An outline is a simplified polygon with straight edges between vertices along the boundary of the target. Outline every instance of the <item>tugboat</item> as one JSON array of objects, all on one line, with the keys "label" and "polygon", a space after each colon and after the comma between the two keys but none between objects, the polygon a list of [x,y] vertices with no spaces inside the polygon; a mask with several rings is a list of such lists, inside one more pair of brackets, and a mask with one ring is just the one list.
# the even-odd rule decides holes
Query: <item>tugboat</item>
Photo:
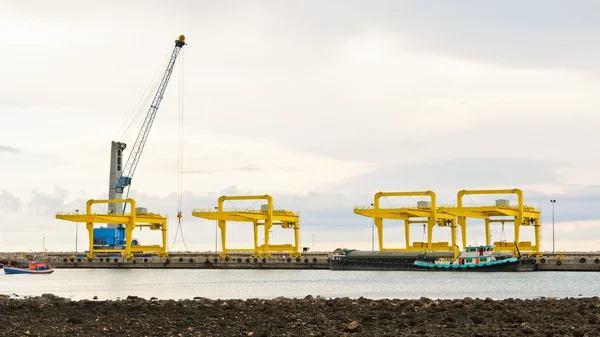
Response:
[{"label": "tugboat", "polygon": [[424,261],[416,261],[412,264],[422,270],[453,271],[531,271],[535,270],[536,264],[536,260],[532,258],[523,258],[519,253],[517,257],[501,253],[493,252],[494,245],[479,245],[475,246],[467,246],[465,250],[457,258],[453,259],[444,258],[436,259],[433,263]]},{"label": "tugboat", "polygon": [[30,262],[28,268],[18,267],[10,265],[2,265],[3,271],[4,269],[5,274],[48,274],[53,273],[54,269],[50,267],[49,263],[41,262]]}]

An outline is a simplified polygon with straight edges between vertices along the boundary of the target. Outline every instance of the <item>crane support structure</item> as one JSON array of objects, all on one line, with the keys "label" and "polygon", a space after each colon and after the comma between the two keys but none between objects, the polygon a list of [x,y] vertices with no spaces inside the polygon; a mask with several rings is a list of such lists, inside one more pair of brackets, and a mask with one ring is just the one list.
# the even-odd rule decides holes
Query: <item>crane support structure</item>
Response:
[{"label": "crane support structure", "polygon": [[[130,198],[129,199],[101,200],[95,200],[91,199],[86,202],[86,214],[70,213],[57,213],[55,218],[78,223],[85,223],[89,236],[89,251],[87,255],[89,258],[93,258],[95,253],[112,253],[119,252],[123,256],[130,259],[134,253],[138,253],[157,252],[158,256],[167,257],[166,245],[167,231],[167,219],[159,214],[144,212],[136,208],[136,201]],[[123,249],[101,249],[94,248],[94,223],[119,223],[125,225],[125,240]],[[133,228],[149,227],[152,230],[162,230],[162,246],[158,245],[132,245],[132,238]],[[113,214],[109,213],[105,214],[92,213],[92,205],[97,204],[107,204],[110,203],[129,203],[132,211],[128,213]]]},{"label": "crane support structure", "polygon": [[[210,220],[214,220],[218,221],[218,227],[221,231],[222,249],[220,256],[224,259],[231,252],[252,252],[252,256],[257,257],[270,257],[272,252],[285,252],[295,257],[302,256],[299,252],[299,216],[291,211],[273,209],[273,198],[269,195],[264,195],[260,196],[221,196],[218,200],[218,206],[216,210],[207,210],[193,209],[192,216]],[[248,249],[229,249],[226,245],[226,227],[227,221],[248,222],[253,223],[254,233],[254,248]],[[229,211],[224,210],[223,203],[227,200],[267,200],[267,208],[259,210]],[[294,245],[288,244],[269,244],[269,233],[272,226],[280,226],[283,228],[290,228],[294,230]],[[258,241],[258,234],[259,226],[264,226],[264,243],[259,246]]]},{"label": "crane support structure", "polygon": [[[378,242],[380,251],[420,251],[424,250],[441,251],[456,251],[456,224],[455,217],[447,213],[438,211],[436,204],[436,194],[432,191],[420,191],[416,192],[379,192],[374,195],[374,199],[373,208],[354,207],[354,213],[367,217],[374,218],[374,223],[378,232]],[[383,227],[383,219],[404,220],[405,226],[405,234],[406,248],[383,248],[383,241],[384,234]],[[417,207],[385,208],[380,208],[380,198],[385,197],[401,197],[405,196],[429,196],[431,200],[429,204],[425,203],[418,203]],[[427,235],[427,242],[414,242],[412,247],[410,241],[410,224],[416,224],[421,223],[426,225]],[[436,224],[442,227],[450,227],[451,231],[451,246],[446,242],[433,242],[432,239],[433,228]]]},{"label": "crane support structure", "polygon": [[[176,60],[180,50],[185,44],[185,35],[180,35],[178,39],[175,42],[175,46],[173,50],[169,61],[157,91],[151,103],[139,133],[131,150],[130,154],[114,189],[115,193],[122,194],[124,190],[124,188],[130,185],[148,137],[151,128],[164,94],[175,65]],[[126,147],[122,146],[123,150]]]},{"label": "crane support structure", "polygon": [[[457,193],[457,207],[437,206],[435,193],[431,191],[421,192],[380,192],[375,194],[373,208],[355,207],[353,213],[374,218],[374,223],[378,230],[379,246],[379,251],[396,251],[449,250],[456,246],[456,228],[460,226],[463,250],[467,245],[467,218],[483,219],[485,223],[486,244],[491,245],[491,223],[514,222],[514,242],[494,241],[494,251],[504,251],[516,254],[520,252],[534,254],[538,256],[541,254],[541,233],[540,210],[524,204],[523,193],[520,189],[471,190],[462,190]],[[383,247],[383,219],[405,220],[405,232],[406,248],[392,249]],[[393,208],[381,208],[379,198],[386,196],[420,196],[423,195],[431,196],[431,205],[422,204],[415,207]],[[515,206],[509,205],[508,200],[498,199],[495,205],[477,206],[463,206],[463,199],[464,195],[493,195],[495,194],[516,194],[518,198],[518,204]],[[415,242],[411,247],[410,242],[409,224],[424,223],[427,228],[427,243]],[[432,242],[432,229],[435,225],[442,226],[450,226],[452,245],[448,246],[446,242]],[[535,243],[533,244],[529,241],[520,241],[520,234],[521,226],[534,226]],[[427,218],[416,220],[412,218]]]},{"label": "crane support structure", "polygon": [[[491,244],[491,223],[497,223],[514,222],[514,243],[498,241],[494,243],[494,251],[508,251],[515,252],[519,251],[529,253],[541,254],[541,226],[540,217],[541,211],[531,206],[524,205],[523,191],[519,189],[515,188],[512,189],[470,190],[462,190],[457,193],[457,207],[439,207],[440,210],[454,215],[458,217],[458,222],[461,229],[463,247],[466,247],[467,237],[466,227],[467,223],[467,218],[475,218],[484,219],[485,225],[486,245]],[[467,207],[463,206],[463,197],[466,195],[496,195],[499,194],[516,194],[518,198],[518,202],[517,206],[510,206],[506,200],[497,200],[495,206],[475,206]],[[530,241],[520,242],[520,232],[521,226],[534,226],[535,245],[532,245]],[[512,219],[506,219],[503,217],[512,217]],[[496,217],[502,217],[500,220]]]}]

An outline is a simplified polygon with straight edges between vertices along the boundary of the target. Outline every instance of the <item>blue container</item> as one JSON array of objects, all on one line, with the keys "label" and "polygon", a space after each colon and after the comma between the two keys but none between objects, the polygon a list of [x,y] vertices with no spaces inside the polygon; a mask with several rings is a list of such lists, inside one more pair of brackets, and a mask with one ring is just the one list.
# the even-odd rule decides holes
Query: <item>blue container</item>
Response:
[{"label": "blue container", "polygon": [[121,246],[125,245],[125,228],[121,227],[115,228],[100,227],[94,229],[94,246]]}]

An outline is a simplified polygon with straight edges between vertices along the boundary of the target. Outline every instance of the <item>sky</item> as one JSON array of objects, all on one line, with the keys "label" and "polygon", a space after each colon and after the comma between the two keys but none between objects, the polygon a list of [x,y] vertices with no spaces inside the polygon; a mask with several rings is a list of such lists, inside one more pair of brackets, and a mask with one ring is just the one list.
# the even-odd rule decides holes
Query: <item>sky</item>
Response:
[{"label": "sky", "polygon": [[[55,219],[55,213],[84,208],[85,200],[107,198],[110,141],[123,140],[132,147],[137,128],[123,138],[123,126],[163,66],[177,36],[185,34],[187,44],[180,55],[135,174],[130,195],[141,206],[169,217],[169,249],[215,250],[215,223],[190,216],[191,210],[215,207],[219,195],[273,195],[277,207],[300,212],[301,245],[321,252],[341,247],[371,250],[372,220],[353,213],[353,207],[370,205],[377,191],[435,191],[441,204],[454,204],[459,189],[523,189],[526,204],[542,208],[542,250],[553,251],[552,199],[557,200],[554,211],[554,244],[557,251],[600,251],[600,155],[593,147],[599,141],[600,53],[600,24],[595,15],[600,9],[597,1],[505,1],[498,3],[475,1],[381,1],[255,1],[251,2],[135,1],[124,2],[26,1],[0,3],[0,68],[0,251],[74,250],[76,238],[80,252],[87,244],[84,226]],[[178,107],[183,106],[182,163],[182,226],[184,241],[176,238],[178,203]],[[228,232],[229,247],[249,247],[253,243],[250,224],[231,223]],[[401,247],[404,241],[402,225],[385,221],[385,247]],[[484,242],[483,224],[471,221],[468,243]],[[492,238],[512,239],[512,227],[492,226]],[[136,230],[133,235],[145,243],[158,243],[158,233]],[[273,229],[274,243],[292,243],[290,230]],[[386,198],[384,205],[414,205],[419,198]],[[485,205],[510,195],[469,198],[472,205]],[[436,228],[433,241],[449,241],[448,229]],[[422,241],[422,227],[415,225],[411,234],[415,241]],[[533,240],[533,228],[522,229],[522,240]],[[225,207],[247,208],[256,205],[234,202]]]}]

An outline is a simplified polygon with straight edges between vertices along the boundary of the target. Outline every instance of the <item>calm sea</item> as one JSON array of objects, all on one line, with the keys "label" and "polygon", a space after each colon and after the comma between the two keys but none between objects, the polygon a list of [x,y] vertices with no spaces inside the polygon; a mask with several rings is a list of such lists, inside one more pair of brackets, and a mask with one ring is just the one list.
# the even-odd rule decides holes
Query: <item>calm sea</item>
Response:
[{"label": "calm sea", "polygon": [[197,296],[218,299],[274,298],[279,296],[300,298],[309,295],[331,298],[348,296],[352,298],[363,297],[374,299],[389,298],[413,299],[423,297],[442,299],[488,297],[495,299],[516,298],[600,296],[600,272],[467,273],[371,271],[287,270],[164,270],[154,269],[142,270],[120,269],[59,269],[49,275],[10,275],[0,274],[0,294],[13,294],[38,296],[46,292],[74,299],[90,299],[97,295],[99,299],[115,299],[134,295],[148,299],[154,297],[161,299],[189,299]]}]

